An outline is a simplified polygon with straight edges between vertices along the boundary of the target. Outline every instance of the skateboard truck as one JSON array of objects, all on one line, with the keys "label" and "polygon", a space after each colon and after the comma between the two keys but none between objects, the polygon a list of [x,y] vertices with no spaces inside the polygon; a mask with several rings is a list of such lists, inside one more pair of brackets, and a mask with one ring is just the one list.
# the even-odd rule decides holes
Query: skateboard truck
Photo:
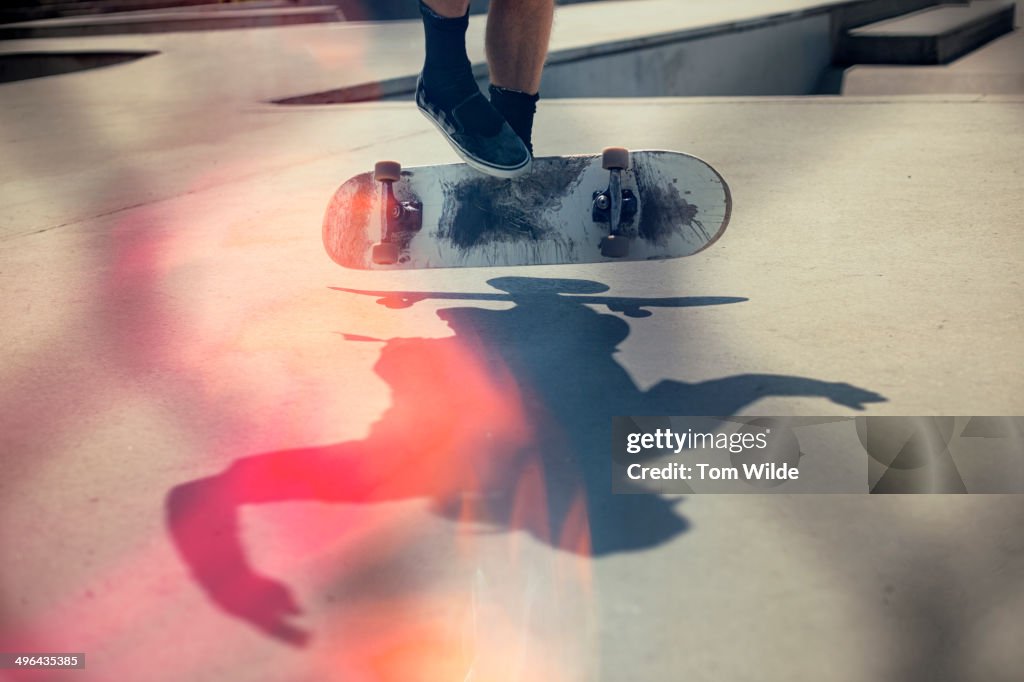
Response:
[{"label": "skateboard truck", "polygon": [[399,261],[400,245],[408,243],[412,236],[422,228],[422,203],[417,201],[399,201],[394,194],[393,183],[401,179],[401,165],[394,161],[380,161],[375,164],[374,175],[375,180],[381,183],[381,241],[373,245],[371,257],[374,263],[384,265],[394,264]]},{"label": "skateboard truck", "polygon": [[602,255],[609,258],[623,258],[629,254],[629,238],[622,228],[632,223],[637,211],[637,200],[632,190],[621,190],[621,171],[629,168],[629,153],[627,149],[619,147],[608,147],[602,151],[602,167],[610,172],[609,183],[607,190],[594,192],[592,215],[594,222],[609,223],[609,234],[600,241],[600,250]]}]

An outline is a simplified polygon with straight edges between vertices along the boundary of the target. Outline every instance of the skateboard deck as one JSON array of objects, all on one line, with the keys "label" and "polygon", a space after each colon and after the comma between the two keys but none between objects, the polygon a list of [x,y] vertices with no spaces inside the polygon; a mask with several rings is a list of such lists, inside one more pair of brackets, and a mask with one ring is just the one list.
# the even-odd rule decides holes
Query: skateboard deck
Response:
[{"label": "skateboard deck", "polygon": [[486,176],[464,164],[401,168],[394,162],[379,162],[374,172],[361,173],[345,182],[334,194],[324,217],[322,236],[327,253],[337,264],[354,269],[407,269],[568,264],[675,258],[698,253],[716,241],[728,226],[732,197],[725,181],[710,165],[695,157],[677,152],[657,150],[627,151],[615,148],[614,154],[535,158],[530,173],[511,180]]}]

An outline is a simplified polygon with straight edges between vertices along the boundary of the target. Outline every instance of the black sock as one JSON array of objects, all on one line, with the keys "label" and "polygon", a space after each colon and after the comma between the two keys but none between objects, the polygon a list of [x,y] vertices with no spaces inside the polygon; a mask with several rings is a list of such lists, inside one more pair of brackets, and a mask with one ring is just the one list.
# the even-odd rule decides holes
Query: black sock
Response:
[{"label": "black sock", "polygon": [[423,20],[426,46],[425,61],[422,75],[424,86],[433,101],[443,108],[450,109],[479,90],[466,52],[465,37],[469,21],[469,13],[461,17],[448,18],[438,15],[420,0],[419,5]]},{"label": "black sock", "polygon": [[533,151],[532,140],[532,130],[537,101],[539,100],[539,94],[531,95],[520,91],[503,88],[491,85],[489,89],[491,103],[505,119],[526,145],[532,155]]}]

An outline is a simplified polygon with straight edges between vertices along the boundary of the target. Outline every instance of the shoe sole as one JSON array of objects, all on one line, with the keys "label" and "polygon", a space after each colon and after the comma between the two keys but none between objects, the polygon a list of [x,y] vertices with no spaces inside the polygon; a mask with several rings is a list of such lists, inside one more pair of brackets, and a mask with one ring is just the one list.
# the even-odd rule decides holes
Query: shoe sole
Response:
[{"label": "shoe sole", "polygon": [[440,124],[426,111],[417,104],[418,111],[439,130],[459,157],[468,165],[481,173],[505,179],[512,179],[528,173],[532,167],[532,156],[527,158],[526,162],[519,167],[509,168],[490,165],[472,156],[453,140]]}]

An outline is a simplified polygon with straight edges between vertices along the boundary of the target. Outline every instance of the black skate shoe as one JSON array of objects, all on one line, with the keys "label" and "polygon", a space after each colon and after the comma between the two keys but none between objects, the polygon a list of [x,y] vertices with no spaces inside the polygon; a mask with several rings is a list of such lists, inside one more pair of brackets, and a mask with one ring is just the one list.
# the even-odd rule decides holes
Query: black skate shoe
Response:
[{"label": "black skate shoe", "polygon": [[533,158],[524,143],[482,93],[476,91],[450,109],[442,107],[432,101],[421,77],[417,80],[416,103],[421,112],[436,125],[459,155],[470,166],[486,174],[504,178],[513,178],[528,172]]}]

